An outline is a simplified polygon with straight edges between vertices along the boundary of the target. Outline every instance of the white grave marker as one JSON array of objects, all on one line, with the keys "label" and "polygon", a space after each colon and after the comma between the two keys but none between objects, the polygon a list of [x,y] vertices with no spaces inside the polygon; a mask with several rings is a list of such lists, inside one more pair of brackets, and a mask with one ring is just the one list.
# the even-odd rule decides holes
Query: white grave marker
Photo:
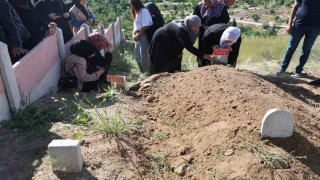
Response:
[{"label": "white grave marker", "polygon": [[80,172],[82,168],[83,164],[83,161],[81,153],[80,144],[79,140],[53,140],[48,146],[48,148],[50,152],[50,158],[52,162],[52,167],[53,171],[72,172]]},{"label": "white grave marker", "polygon": [[261,135],[265,137],[278,138],[286,138],[292,136],[293,131],[294,127],[294,118],[291,112],[282,110],[274,109],[270,109],[265,115],[262,122],[261,131]]}]

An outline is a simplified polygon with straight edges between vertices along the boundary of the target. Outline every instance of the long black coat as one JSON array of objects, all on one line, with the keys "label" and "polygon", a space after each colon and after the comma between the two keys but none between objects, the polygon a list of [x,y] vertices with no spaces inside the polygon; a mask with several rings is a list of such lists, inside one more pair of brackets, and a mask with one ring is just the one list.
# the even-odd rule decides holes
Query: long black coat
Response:
[{"label": "long black coat", "polygon": [[30,50],[34,47],[42,40],[45,35],[45,32],[48,28],[46,24],[40,18],[30,0],[27,0],[28,5],[29,3],[28,8],[24,8],[20,7],[17,5],[13,4],[13,6],[18,13],[21,19],[23,24],[26,28],[29,31],[30,35],[29,39],[27,41],[23,42],[23,47],[29,50]]},{"label": "long black coat", "polygon": [[[215,17],[211,18],[207,23],[205,20],[206,19],[202,17],[200,12],[200,8],[198,4],[194,9],[193,15],[195,15],[199,16],[201,20],[201,24],[206,26],[207,27],[208,27],[215,24],[224,23],[226,24],[227,23],[230,21],[229,12],[228,14],[227,6],[224,7],[220,16],[219,17]],[[202,38],[205,31],[205,29],[204,27],[200,27],[199,31],[198,46],[199,50],[202,50],[203,47]],[[199,67],[201,66],[202,58],[200,58],[198,57],[197,59]]]},{"label": "long black coat", "polygon": [[[214,45],[218,45],[220,44],[220,40],[224,31],[230,26],[226,24],[216,24],[207,28],[205,32],[204,33],[202,41],[203,41],[203,49],[204,53],[212,54],[213,52],[212,46]],[[228,59],[228,64],[232,65],[234,68],[236,65],[236,64],[239,53],[241,42],[242,41],[241,36],[240,36],[236,43],[235,43],[231,46],[232,48],[232,52],[230,52]],[[204,66],[212,63],[206,60],[202,60],[199,65],[202,66]]]},{"label": "long black coat", "polygon": [[[71,26],[69,22],[70,21],[70,17],[68,18],[64,18],[62,15],[70,10],[68,10],[68,9],[62,0],[53,0],[55,1],[47,0],[39,0],[35,5],[35,9],[42,19],[47,25],[51,22],[55,22],[58,26],[58,27],[62,29],[65,43],[66,42],[69,41],[73,36],[72,29],[71,31]],[[61,17],[54,20],[50,19],[48,15],[52,13],[54,13],[61,16]]]},{"label": "long black coat", "polygon": [[[193,46],[188,34],[187,30],[182,27],[180,27],[176,24],[172,22],[158,29],[155,33],[151,41],[150,46],[150,72],[155,73],[160,72],[161,69],[171,62],[175,60],[178,56],[182,54],[183,49],[186,48],[190,52],[196,56],[203,57],[203,53]],[[180,66],[181,68],[181,61]],[[178,70],[180,69],[175,69]]]}]

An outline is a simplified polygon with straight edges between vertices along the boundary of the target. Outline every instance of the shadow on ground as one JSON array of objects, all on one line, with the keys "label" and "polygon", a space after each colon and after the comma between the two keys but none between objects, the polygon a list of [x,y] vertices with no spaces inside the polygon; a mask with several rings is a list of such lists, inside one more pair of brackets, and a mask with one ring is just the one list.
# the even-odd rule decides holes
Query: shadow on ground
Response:
[{"label": "shadow on ground", "polygon": [[307,88],[305,87],[311,86],[307,84],[311,81],[308,80],[316,80],[317,78],[313,76],[309,75],[304,75],[303,78],[298,78],[290,76],[290,74],[278,75],[280,76],[274,75],[264,75],[258,74],[254,74],[261,78],[274,84],[285,91],[290,94],[294,97],[298,99],[311,105],[316,105],[313,103],[320,103],[320,95],[315,94],[314,92]]},{"label": "shadow on ground", "polygon": [[315,174],[320,175],[320,153],[319,149],[312,144],[309,140],[302,135],[296,132],[294,132],[293,136],[289,138],[283,139],[269,139],[270,142],[275,145],[285,150],[286,152],[291,153],[295,156],[305,156],[306,158],[299,159],[299,161],[312,170]]}]

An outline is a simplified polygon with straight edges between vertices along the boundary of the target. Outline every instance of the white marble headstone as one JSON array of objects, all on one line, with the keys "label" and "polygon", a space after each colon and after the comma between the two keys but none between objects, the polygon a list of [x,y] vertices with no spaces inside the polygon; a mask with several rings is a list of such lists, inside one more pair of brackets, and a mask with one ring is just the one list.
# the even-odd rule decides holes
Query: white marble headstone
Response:
[{"label": "white marble headstone", "polygon": [[294,127],[294,118],[291,112],[282,110],[274,109],[270,109],[265,115],[262,122],[261,129],[261,135],[265,137],[280,138],[286,138],[292,136],[293,131]]}]

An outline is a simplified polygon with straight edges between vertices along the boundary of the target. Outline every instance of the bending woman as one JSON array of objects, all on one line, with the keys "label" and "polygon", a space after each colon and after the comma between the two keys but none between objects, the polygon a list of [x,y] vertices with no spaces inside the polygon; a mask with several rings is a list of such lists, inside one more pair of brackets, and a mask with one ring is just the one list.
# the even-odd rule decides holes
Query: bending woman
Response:
[{"label": "bending woman", "polygon": [[83,83],[86,82],[94,82],[98,85],[98,80],[101,75],[105,72],[105,68],[101,68],[101,69],[91,73],[87,73],[87,59],[92,58],[95,56],[98,50],[93,44],[87,41],[83,40],[79,40],[74,43],[70,48],[71,55],[66,59],[65,64],[65,72],[67,72],[71,75],[76,77],[78,80],[78,85],[77,89],[81,91],[88,92],[92,90],[98,90],[96,89],[83,89]]},{"label": "bending woman", "polygon": [[[198,46],[199,50],[202,50],[203,46],[202,39],[204,32],[207,28],[208,27],[215,24],[224,23],[228,23],[230,19],[227,9],[228,8],[224,3],[220,2],[217,0],[203,0],[202,2],[198,3],[198,4],[194,9],[194,10],[193,14],[198,16],[200,17],[202,26],[199,31]],[[203,66],[202,62],[202,58],[197,58],[198,64],[199,67]]]},{"label": "bending woman", "polygon": [[[238,28],[230,26],[226,24],[217,24],[210,26],[205,32],[202,41],[203,39],[204,52],[207,53],[212,54],[213,52],[213,48],[217,48],[228,49],[230,53],[229,52],[228,63],[226,64],[229,64],[234,67],[236,66],[237,59],[239,54],[239,51],[241,43],[241,32]],[[206,60],[203,60],[203,66],[212,64],[211,63],[211,62]]]},{"label": "bending woman", "polygon": [[199,50],[193,46],[195,42],[198,35],[198,30],[201,25],[201,21],[199,17],[195,15],[191,15],[182,20],[177,20],[173,21],[161,28],[156,31],[151,41],[150,50],[150,74],[154,74],[162,72],[168,72],[172,73],[175,71],[181,71],[181,67],[182,55],[183,49],[186,48],[190,52],[198,57],[204,58],[210,61],[215,60],[213,56],[206,54],[205,55]]}]

